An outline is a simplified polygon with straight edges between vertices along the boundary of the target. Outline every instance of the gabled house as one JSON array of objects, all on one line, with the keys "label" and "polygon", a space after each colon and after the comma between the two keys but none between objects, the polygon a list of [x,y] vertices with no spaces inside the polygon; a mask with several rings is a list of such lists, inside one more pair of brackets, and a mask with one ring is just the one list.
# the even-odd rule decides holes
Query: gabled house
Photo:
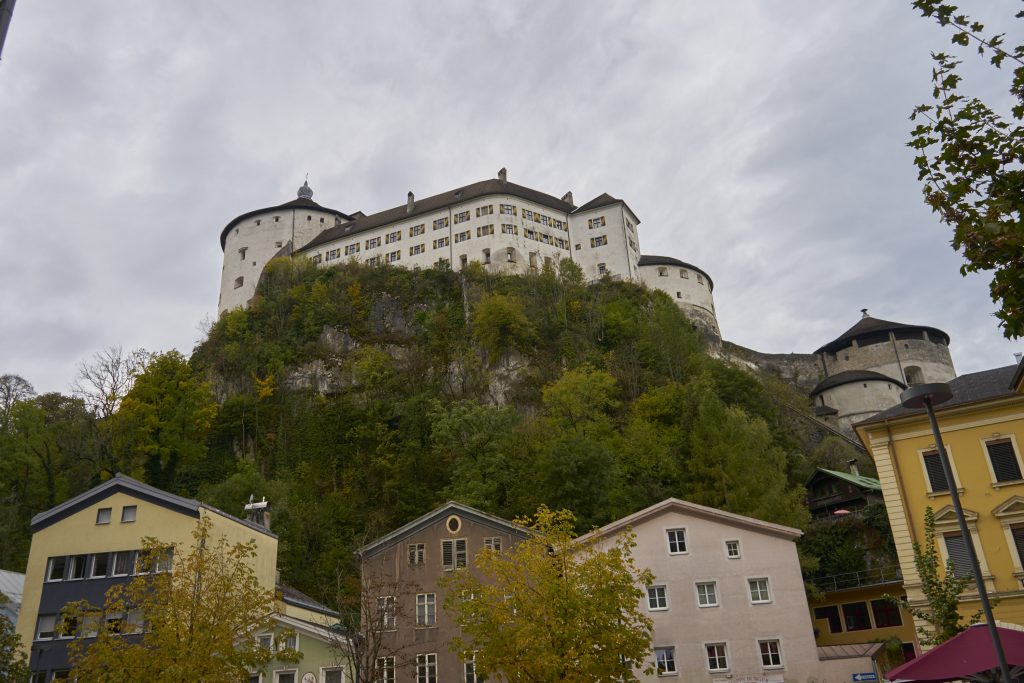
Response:
[{"label": "gabled house", "polygon": [[654,623],[651,661],[657,672],[646,681],[666,677],[685,682],[754,681],[765,683],[810,679],[849,680],[852,673],[875,671],[869,657],[830,659],[818,656],[795,541],[801,534],[800,530],[672,498],[606,525],[578,539],[582,542],[608,540],[631,530],[637,536],[633,556],[638,567],[650,569],[655,576],[654,583],[645,587],[642,607]]},{"label": "gabled house", "polygon": [[447,644],[460,632],[458,627],[443,611],[445,592],[439,582],[460,568],[472,571],[474,556],[484,548],[500,551],[510,549],[529,534],[528,530],[504,519],[456,502],[449,502],[359,549],[363,589],[375,592],[378,610],[376,614],[363,614],[364,632],[377,626],[379,632],[372,635],[381,640],[378,656],[374,664],[380,683],[412,680],[422,683],[454,682],[478,683],[473,662],[462,662],[458,654],[450,651]]},{"label": "gabled house", "polygon": [[824,518],[839,514],[856,511],[874,503],[883,503],[882,489],[879,480],[861,475],[857,469],[856,462],[850,460],[850,472],[817,468],[806,483],[808,509],[814,518]]}]

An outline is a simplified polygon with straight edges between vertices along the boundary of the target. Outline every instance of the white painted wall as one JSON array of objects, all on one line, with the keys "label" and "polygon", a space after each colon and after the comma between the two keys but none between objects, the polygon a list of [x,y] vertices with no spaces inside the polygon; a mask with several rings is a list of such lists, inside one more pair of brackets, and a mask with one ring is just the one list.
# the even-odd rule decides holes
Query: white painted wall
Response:
[{"label": "white painted wall", "polygon": [[637,268],[640,280],[649,288],[666,292],[682,310],[696,319],[710,325],[716,335],[720,337],[710,281],[700,273],[692,269],[670,265],[644,265]]}]

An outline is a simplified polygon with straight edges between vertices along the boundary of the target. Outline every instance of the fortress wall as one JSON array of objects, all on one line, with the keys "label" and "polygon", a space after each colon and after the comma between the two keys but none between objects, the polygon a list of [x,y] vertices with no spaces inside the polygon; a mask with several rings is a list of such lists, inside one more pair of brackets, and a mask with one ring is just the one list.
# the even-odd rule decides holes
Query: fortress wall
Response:
[{"label": "fortress wall", "polygon": [[793,384],[806,393],[810,392],[824,376],[818,355],[800,353],[778,354],[763,353],[723,340],[717,351],[717,355],[727,360],[758,369]]},{"label": "fortress wall", "polygon": [[943,382],[948,381],[956,376],[952,360],[947,345],[932,342],[923,337],[919,339],[896,339],[895,346],[889,341],[863,346],[852,345],[833,354],[825,353],[825,360],[830,376],[846,370],[872,370],[902,381],[903,375],[900,370],[900,365],[904,370],[909,366],[920,367],[924,382]]}]

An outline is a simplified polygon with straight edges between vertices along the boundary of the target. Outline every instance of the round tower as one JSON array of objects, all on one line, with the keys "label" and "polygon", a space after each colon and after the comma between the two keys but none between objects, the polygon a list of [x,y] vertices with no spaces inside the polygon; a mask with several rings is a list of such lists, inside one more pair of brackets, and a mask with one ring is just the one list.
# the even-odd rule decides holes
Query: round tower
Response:
[{"label": "round tower", "polygon": [[642,255],[638,262],[638,271],[641,280],[647,287],[665,292],[698,327],[717,339],[721,337],[716,315],[713,298],[713,282],[710,276],[700,268],[671,257],[663,256]]},{"label": "round tower", "polygon": [[289,254],[306,244],[322,231],[335,225],[336,220],[348,221],[351,217],[337,210],[321,206],[312,200],[313,192],[307,180],[298,190],[296,199],[276,206],[255,210],[239,216],[229,222],[219,237],[224,255],[218,313],[246,305],[255,293],[256,284],[267,262],[276,256]]}]

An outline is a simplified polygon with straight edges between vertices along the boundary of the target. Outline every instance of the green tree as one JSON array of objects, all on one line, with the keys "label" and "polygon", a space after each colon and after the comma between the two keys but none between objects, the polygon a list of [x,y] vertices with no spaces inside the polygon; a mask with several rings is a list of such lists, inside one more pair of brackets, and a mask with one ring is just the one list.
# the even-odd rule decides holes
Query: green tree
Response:
[{"label": "green tree", "polygon": [[[20,682],[29,680],[30,672],[26,658],[21,646],[20,636],[15,632],[13,623],[3,616],[0,616],[0,681]],[[0,605],[6,604],[8,600],[7,596],[0,592]]]},{"label": "green tree", "polygon": [[1024,44],[1004,50],[1002,33],[984,37],[985,26],[960,12],[955,5],[935,0],[913,0],[913,6],[925,16],[952,30],[952,44],[963,47],[973,47],[997,69],[1007,60],[1015,65],[1009,87],[1012,104],[1008,112],[1000,113],[978,98],[961,94],[960,60],[945,52],[933,53],[933,103],[918,106],[910,117],[918,122],[908,145],[913,148],[926,203],[953,229],[952,246],[962,251],[966,260],[960,272],[994,271],[989,293],[999,305],[997,315],[1007,337],[1018,337],[1024,334],[1024,201],[1024,90]]},{"label": "green tree", "polygon": [[522,304],[517,297],[503,294],[492,294],[482,298],[475,308],[472,326],[474,335],[483,348],[488,352],[490,360],[493,364],[503,355],[513,350],[524,351],[530,349],[536,336],[536,331]]},{"label": "green tree", "polygon": [[[574,516],[566,510],[552,511],[542,505],[534,517],[515,520],[531,529],[533,535],[506,552],[481,551],[474,560],[474,570],[456,572],[445,584],[447,592],[444,604],[466,636],[453,639],[450,647],[465,657],[475,652],[478,676],[502,676],[512,683],[627,681],[637,680],[633,667],[650,658],[651,621],[640,611],[641,587],[654,581],[651,572],[637,569],[630,553],[635,544],[630,534],[601,545],[594,543],[577,544],[573,539]],[[648,665],[644,673],[654,673]]]},{"label": "green tree", "polygon": [[917,618],[927,623],[926,627],[918,626],[921,643],[925,645],[936,645],[946,641],[980,620],[982,612],[978,611],[971,615],[965,624],[958,608],[959,598],[967,586],[973,582],[972,577],[956,577],[952,558],[943,565],[937,548],[933,509],[927,506],[924,519],[924,546],[915,541],[913,545],[914,564],[921,581],[921,589],[927,602],[927,607],[908,606],[908,610]]},{"label": "green tree", "polygon": [[[273,658],[296,661],[298,653],[292,651],[274,652],[257,644],[256,635],[273,627],[275,593],[262,587],[251,566],[257,553],[255,541],[231,544],[223,536],[213,538],[210,521],[204,517],[195,526],[191,549],[173,548],[173,562],[168,554],[169,548],[153,538],[144,539],[142,555],[143,571],[127,583],[111,587],[101,608],[82,601],[65,606],[59,628],[63,634],[96,635],[69,640],[69,656],[73,665],[72,678],[100,683],[131,683],[144,680],[165,683],[235,683],[248,677],[250,669],[260,669]],[[138,634],[126,639],[123,634]]]}]

